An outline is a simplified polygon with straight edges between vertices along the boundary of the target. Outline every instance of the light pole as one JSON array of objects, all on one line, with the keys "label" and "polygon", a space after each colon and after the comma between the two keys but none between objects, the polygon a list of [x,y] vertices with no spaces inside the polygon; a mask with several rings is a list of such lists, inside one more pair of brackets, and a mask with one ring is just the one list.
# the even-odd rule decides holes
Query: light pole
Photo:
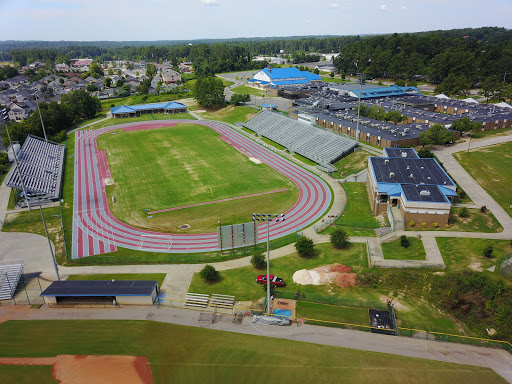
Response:
[{"label": "light pole", "polygon": [[46,132],[45,130],[43,121],[39,106],[37,93],[35,94],[36,98],[36,102],[41,123],[44,136],[46,144],[48,142]]},{"label": "light pole", "polygon": [[359,141],[359,124],[360,116],[361,100],[362,84],[364,80],[364,74],[360,73],[357,74],[359,80],[360,88],[358,103],[358,113],[356,127],[356,143],[360,142]]},{"label": "light pole", "polygon": [[285,219],[285,214],[278,214],[252,213],[252,219],[254,222],[259,221],[267,221],[267,273],[266,277],[267,283],[267,314],[269,315],[271,314],[270,289],[270,276],[269,265],[270,258],[269,235],[269,231],[270,223],[273,219],[275,222],[284,221]]},{"label": "light pole", "polygon": [[272,65],[269,65],[269,76],[270,80],[269,85],[269,111],[272,112],[271,95],[272,77],[271,78],[272,69]]},{"label": "light pole", "polygon": [[467,134],[469,137],[468,145],[467,154],[469,154],[470,146],[471,141],[472,133],[467,133]]}]

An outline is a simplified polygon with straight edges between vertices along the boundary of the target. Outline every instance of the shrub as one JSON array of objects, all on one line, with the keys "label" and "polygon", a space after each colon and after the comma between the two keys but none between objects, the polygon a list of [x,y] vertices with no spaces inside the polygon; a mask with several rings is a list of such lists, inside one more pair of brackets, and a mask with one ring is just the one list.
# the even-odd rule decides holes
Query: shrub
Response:
[{"label": "shrub", "polygon": [[445,228],[449,228],[450,227],[448,223],[446,225],[445,223]]},{"label": "shrub", "polygon": [[458,194],[459,198],[464,199],[467,195],[464,190],[460,189],[459,191],[458,189]]},{"label": "shrub", "polygon": [[485,247],[483,251],[483,255],[488,258],[494,257],[493,256],[493,246],[491,245],[489,245]]},{"label": "shrub", "polygon": [[341,228],[337,228],[331,233],[330,238],[331,245],[338,249],[346,247],[349,243],[349,237],[346,232],[342,229]]},{"label": "shrub", "polygon": [[412,219],[409,224],[410,227],[414,227],[415,225],[415,223]]},{"label": "shrub", "polygon": [[433,222],[432,227],[437,228],[439,227],[439,223],[434,223]]},{"label": "shrub", "polygon": [[469,216],[469,212],[467,208],[465,207],[461,208],[461,209],[459,213],[459,217],[464,218],[470,217]]},{"label": "shrub", "polygon": [[427,223],[426,222],[422,222],[421,224],[424,229],[427,225]]},{"label": "shrub", "polygon": [[200,271],[200,276],[203,280],[208,281],[216,281],[218,280],[220,276],[218,271],[212,266],[208,264]]},{"label": "shrub", "polygon": [[400,245],[405,248],[408,248],[410,246],[410,242],[406,235],[402,235],[400,238]]},{"label": "shrub", "polygon": [[255,268],[260,269],[264,268],[266,264],[266,259],[263,253],[255,253],[251,258],[251,263]]},{"label": "shrub", "polygon": [[314,255],[314,245],[312,240],[306,237],[300,237],[295,244],[295,247],[299,255],[303,257],[310,257]]},{"label": "shrub", "polygon": [[482,206],[480,209],[480,210],[482,213],[486,213],[487,211],[487,207],[486,206]]}]

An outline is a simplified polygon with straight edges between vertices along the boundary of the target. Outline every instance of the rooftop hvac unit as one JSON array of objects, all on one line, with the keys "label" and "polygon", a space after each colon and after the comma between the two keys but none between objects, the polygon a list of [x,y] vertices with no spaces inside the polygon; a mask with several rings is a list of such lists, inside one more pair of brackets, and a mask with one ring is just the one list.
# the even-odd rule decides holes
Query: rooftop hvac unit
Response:
[{"label": "rooftop hvac unit", "polygon": [[401,132],[400,134],[401,136],[405,136],[408,134],[405,132]]},{"label": "rooftop hvac unit", "polygon": [[404,128],[404,132],[409,132],[410,130],[410,128]]},{"label": "rooftop hvac unit", "polygon": [[409,177],[412,178],[414,177],[413,173],[411,173]]},{"label": "rooftop hvac unit", "polygon": [[[401,157],[406,158],[407,156],[407,152],[401,152]],[[407,169],[409,169],[409,166],[407,166]]]},{"label": "rooftop hvac unit", "polygon": [[426,190],[421,190],[420,193],[421,196],[430,196],[431,192],[430,194],[430,191]]},{"label": "rooftop hvac unit", "polygon": [[385,159],[384,162],[384,164],[389,164],[389,159]]},{"label": "rooftop hvac unit", "polygon": [[391,178],[395,177],[395,173],[394,172],[390,172],[389,175],[390,179]]}]

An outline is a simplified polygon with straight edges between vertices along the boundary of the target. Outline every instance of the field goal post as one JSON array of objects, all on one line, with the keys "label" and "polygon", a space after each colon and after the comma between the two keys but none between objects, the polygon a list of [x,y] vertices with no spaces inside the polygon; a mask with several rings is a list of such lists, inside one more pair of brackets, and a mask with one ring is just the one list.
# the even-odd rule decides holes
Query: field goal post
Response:
[{"label": "field goal post", "polygon": [[[170,250],[172,247],[172,238],[171,234],[167,235],[140,235],[140,243],[138,249],[141,250],[144,246],[144,242],[148,243],[152,238],[154,240],[159,239],[167,239],[167,242],[165,242],[161,245],[165,245],[168,246],[167,250]],[[149,247],[145,249],[156,249],[154,248],[149,248]]]}]

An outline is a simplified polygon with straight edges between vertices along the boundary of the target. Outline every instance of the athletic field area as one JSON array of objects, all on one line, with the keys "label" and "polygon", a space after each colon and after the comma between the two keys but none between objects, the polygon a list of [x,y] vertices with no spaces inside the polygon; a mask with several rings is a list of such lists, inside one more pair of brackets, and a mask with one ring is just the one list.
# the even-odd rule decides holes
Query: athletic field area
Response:
[{"label": "athletic field area", "polygon": [[[285,159],[267,148],[251,140],[235,130],[219,122],[190,120],[165,120],[148,122],[129,123],[92,130],[79,130],[75,134],[74,171],[73,205],[72,258],[103,254],[116,251],[118,247],[149,252],[172,253],[184,253],[215,252],[219,250],[219,246],[216,232],[192,233],[188,231],[173,233],[143,229],[121,221],[111,212],[111,208],[120,203],[119,196],[107,196],[106,187],[117,182],[112,176],[106,151],[98,148],[97,139],[103,135],[116,136],[119,129],[127,129],[130,133],[149,130],[155,131],[179,124],[207,127],[220,135],[225,143],[248,158],[252,158],[268,166],[292,182],[298,191],[297,200],[285,211],[286,221],[273,224],[270,229],[270,240],[293,234],[310,225],[322,217],[330,206],[333,198],[332,191],[326,182],[318,176]],[[258,242],[267,241],[266,224],[259,222],[258,227]],[[227,201],[245,202],[235,209],[249,215],[254,211],[243,199]],[[157,208],[146,206],[140,208],[153,220],[161,213],[148,214]],[[210,204],[187,209],[192,210],[217,207],[221,215],[222,204]],[[256,198],[274,197],[287,191],[272,190],[276,193],[268,194],[259,194]],[[215,188],[222,191],[221,186],[216,186],[210,190],[210,199],[215,200]],[[149,175],[142,175],[143,171],[139,171],[136,176],[138,180]],[[273,212],[266,206],[263,212],[278,213],[283,212]],[[160,169],[166,171],[166,164],[159,164]],[[187,171],[189,177],[195,170]],[[213,221],[216,225],[218,217]],[[176,183],[184,182],[177,179]],[[249,177],[254,177],[251,171]]]},{"label": "athletic field area", "polygon": [[[52,357],[60,354],[83,355],[120,355],[143,356],[148,357],[155,383],[227,383],[236,381],[254,383],[268,382],[291,383],[393,383],[449,383],[482,384],[507,383],[504,379],[490,369],[341,348],[294,341],[146,321],[82,320],[49,321],[9,321],[0,325],[0,357]],[[0,366],[1,383],[53,383],[50,369],[27,369],[22,366]]]},{"label": "athletic field area", "polygon": [[[265,164],[257,164],[222,140],[222,136],[206,126],[179,123],[174,126],[155,129],[126,131],[121,129],[103,135],[98,138],[98,149],[106,151],[109,167],[115,184],[106,186],[111,212],[121,221],[140,228],[163,232],[180,232],[179,225],[190,224],[189,233],[198,233],[216,230],[218,220],[225,224],[250,221],[252,212],[266,211],[273,212],[286,212],[298,199],[298,190],[294,183]],[[268,194],[220,202],[215,201],[264,193],[273,192]],[[188,207],[170,211],[153,213],[157,211],[181,207]],[[214,204],[189,207],[206,202]],[[144,209],[150,209],[151,213],[147,213]],[[112,196],[117,201],[112,203]]]}]

